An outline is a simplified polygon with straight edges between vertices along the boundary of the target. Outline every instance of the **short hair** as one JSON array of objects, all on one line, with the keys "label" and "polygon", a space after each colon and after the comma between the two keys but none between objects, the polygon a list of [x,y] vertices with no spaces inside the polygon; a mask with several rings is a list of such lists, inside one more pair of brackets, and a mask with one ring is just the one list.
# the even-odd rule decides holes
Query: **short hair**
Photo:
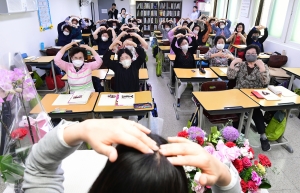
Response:
[{"label": "short hair", "polygon": [[226,45],[226,38],[222,35],[218,36],[216,36],[214,40],[214,45],[217,45],[217,43],[219,39],[223,39]]},{"label": "short hair", "polygon": [[[121,38],[122,43],[123,42],[128,39],[131,38],[132,38],[133,42],[137,44],[140,44],[139,40],[135,37],[134,37],[129,34],[125,35],[125,36]],[[129,32],[132,33],[136,33],[134,32]]]},{"label": "short hair", "polygon": [[64,25],[62,29],[63,32],[65,29],[69,29],[68,30],[70,33],[72,31],[72,27],[68,25]]},{"label": "short hair", "polygon": [[120,61],[120,59],[123,53],[125,53],[129,55],[131,59],[133,58],[133,54],[131,52],[128,48],[123,48],[119,50],[118,53],[118,61]]},{"label": "short hair", "polygon": [[126,13],[126,9],[124,7],[123,9],[122,7],[121,11],[121,13],[124,9]]},{"label": "short hair", "polygon": [[246,55],[246,52],[250,49],[254,48],[256,51],[257,55],[261,54],[260,53],[260,49],[257,45],[253,44],[251,44],[247,46],[244,50],[244,55]]},{"label": "short hair", "polygon": [[188,21],[184,21],[183,20],[182,25],[185,24],[189,24],[189,22]]},{"label": "short hair", "polygon": [[[158,151],[152,154],[144,154],[133,148],[122,145],[118,145],[116,148],[118,153],[118,159],[113,163],[108,160],[104,168],[90,189],[89,193],[97,193],[101,192],[110,193],[120,192],[125,193],[139,192],[148,193],[188,193],[188,182],[184,170],[182,166],[175,166],[171,164],[165,156],[161,155]],[[155,141],[156,141],[158,146],[169,143],[160,136],[153,134],[148,135]],[[124,53],[126,49],[122,49],[120,52]]]},{"label": "short hair", "polygon": [[189,45],[189,43],[188,38],[184,37],[182,37],[177,40],[177,45],[180,46],[184,39],[185,40],[188,42]]},{"label": "short hair", "polygon": [[131,19],[131,23],[136,22],[138,25],[138,21],[135,19]]},{"label": "short hair", "polygon": [[81,47],[75,45],[75,46],[72,47],[69,51],[69,55],[71,58],[76,54],[82,52],[85,59],[86,57],[87,59],[87,52],[85,48],[81,48]]},{"label": "short hair", "polygon": [[179,29],[175,31],[174,35],[180,34],[180,33],[184,35],[186,34],[186,30],[184,29]]},{"label": "short hair", "polygon": [[79,21],[75,18],[74,17],[71,21],[71,22],[76,21],[78,24]]},{"label": "short hair", "polygon": [[241,25],[243,28],[242,32],[240,33],[243,34],[245,33],[244,29],[245,31],[245,27],[244,23],[238,23],[236,26],[234,31],[237,32],[238,25],[239,27]]},{"label": "short hair", "polygon": [[112,36],[112,34],[110,30],[101,30],[98,35],[99,37],[99,35],[102,36],[102,34],[107,33],[110,39]]},{"label": "short hair", "polygon": [[163,22],[164,29],[166,25],[170,27],[171,27],[171,23],[169,22],[165,22],[164,24]]},{"label": "short hair", "polygon": [[200,26],[196,24],[195,26],[194,24],[194,28],[193,26],[192,31],[194,31],[195,27],[199,27],[200,31],[201,29],[201,27]]},{"label": "short hair", "polygon": [[195,7],[198,11],[198,7],[197,6],[193,6],[194,9]]},{"label": "short hair", "polygon": [[253,32],[253,34],[256,33],[260,34],[259,35],[260,37],[261,33],[259,30],[255,29]]},{"label": "short hair", "polygon": [[212,20],[213,21],[215,22],[217,20],[215,18],[210,18],[208,21],[210,24]]},{"label": "short hair", "polygon": [[116,6],[116,4],[114,3],[112,3],[112,6]]}]

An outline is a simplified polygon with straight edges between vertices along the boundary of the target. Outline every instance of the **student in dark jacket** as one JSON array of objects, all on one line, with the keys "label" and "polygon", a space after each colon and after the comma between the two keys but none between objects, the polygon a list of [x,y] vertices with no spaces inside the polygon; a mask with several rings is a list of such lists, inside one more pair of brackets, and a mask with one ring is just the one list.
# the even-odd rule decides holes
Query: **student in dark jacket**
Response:
[{"label": "student in dark jacket", "polygon": [[[115,85],[114,92],[139,92],[139,70],[144,62],[146,57],[145,50],[141,47],[137,46],[137,44],[131,41],[127,40],[123,43],[117,39],[110,46],[108,51],[104,54],[103,60],[105,64],[109,69],[113,70],[115,74],[114,79],[115,77]],[[113,50],[121,45],[121,49],[117,52],[118,56],[118,60],[111,60],[111,55],[114,54]],[[135,61],[132,60],[133,56],[130,50],[125,47],[133,46],[135,49],[138,56]]]},{"label": "student in dark jacket", "polygon": [[65,24],[65,21],[64,21],[60,23],[59,23],[57,27],[58,36],[58,40],[56,44],[58,46],[64,46],[70,43],[71,43],[72,39],[75,39],[75,36],[71,34],[72,30],[72,27],[68,25]]},{"label": "student in dark jacket", "polygon": [[82,20],[84,20],[86,24],[87,25],[83,28],[82,29],[82,34],[91,34],[93,29],[94,32],[96,30],[96,26],[93,20],[92,20],[88,18],[83,18],[85,19],[81,19],[79,22],[80,24]]},{"label": "student in dark jacket", "polygon": [[[254,44],[258,46],[260,48],[261,52],[264,52],[264,48],[263,44],[266,39],[267,39],[268,35],[268,29],[265,27],[261,25],[260,26],[256,26],[251,29],[248,35],[246,41],[248,46],[249,45]],[[261,30],[264,29],[264,34],[262,37],[258,37],[261,35],[260,29]]]},{"label": "student in dark jacket", "polygon": [[192,27],[192,32],[193,32],[197,41],[197,44],[200,45],[205,45],[206,43],[207,42],[202,42],[202,39],[203,37],[206,33],[208,29],[206,24],[204,24],[204,29],[205,30],[201,31],[201,27],[198,25],[194,25],[193,29]]},{"label": "student in dark jacket", "polygon": [[[184,36],[183,34],[177,34],[174,38],[171,45],[172,49],[174,52],[176,56],[176,58],[174,62],[174,68],[195,68],[195,62],[193,54],[196,52],[198,46],[197,41],[194,35],[195,34],[187,34]],[[176,94],[177,98],[177,106],[180,107],[180,98],[187,86],[187,82],[181,82]],[[192,81],[193,89],[195,91],[199,91],[199,83],[197,82],[193,83]],[[193,39],[189,47],[189,42],[187,38],[185,36],[189,36]],[[181,48],[179,48],[175,45],[177,41],[177,45]]]},{"label": "student in dark jacket", "polygon": [[112,3],[112,7],[111,8],[108,12],[108,15],[109,19],[118,19],[118,10],[116,8],[116,4],[114,3]]},{"label": "student in dark jacket", "polygon": [[93,34],[93,36],[96,42],[97,42],[98,48],[98,54],[100,55],[104,55],[106,51],[114,40],[115,40],[116,36],[115,32],[113,28],[107,28],[104,26],[100,26]]}]

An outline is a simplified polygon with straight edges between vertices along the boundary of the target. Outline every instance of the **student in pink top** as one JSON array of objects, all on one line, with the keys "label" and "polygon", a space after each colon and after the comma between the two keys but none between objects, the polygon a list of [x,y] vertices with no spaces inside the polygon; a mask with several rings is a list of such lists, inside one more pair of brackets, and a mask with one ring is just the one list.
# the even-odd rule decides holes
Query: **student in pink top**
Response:
[{"label": "student in pink top", "polygon": [[[171,29],[168,33],[170,43],[172,42],[174,37],[176,37],[174,36],[178,34],[182,34],[184,35],[188,33],[192,33],[192,31],[186,26],[178,26],[174,27],[172,30]],[[187,37],[190,44],[192,41],[191,37],[187,36],[189,37]],[[171,47],[170,52],[170,54],[174,54],[174,52]],[[177,44],[176,42],[176,47],[180,48],[181,47],[177,45]]]},{"label": "student in pink top", "polygon": [[[92,48],[86,45],[82,45],[78,46],[76,42],[71,42],[62,48],[57,54],[54,59],[56,65],[66,72],[68,78],[68,82],[70,86],[70,93],[74,93],[76,91],[90,91],[95,92],[93,85],[92,80],[92,71],[100,68],[103,62],[97,52]],[[95,61],[86,63],[84,61],[85,57],[87,54],[87,50],[93,54]],[[69,55],[73,63],[66,62],[62,60],[62,57],[66,51],[68,51],[70,48]]]}]

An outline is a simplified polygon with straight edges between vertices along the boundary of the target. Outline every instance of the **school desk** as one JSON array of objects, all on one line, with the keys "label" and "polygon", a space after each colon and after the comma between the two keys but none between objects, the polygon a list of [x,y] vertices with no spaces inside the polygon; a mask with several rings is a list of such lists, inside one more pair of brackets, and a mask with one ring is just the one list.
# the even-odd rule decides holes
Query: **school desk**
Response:
[{"label": "school desk", "polygon": [[58,91],[57,84],[55,76],[54,61],[54,57],[56,56],[41,56],[34,60],[30,60],[24,59],[24,62],[32,66],[38,67],[42,67],[48,65],[50,62],[52,72],[53,80],[54,80],[54,84],[55,88],[52,90],[39,90],[37,91],[46,92],[54,92],[56,93]]},{"label": "school desk", "polygon": [[[284,96],[280,96],[281,100],[273,100],[259,99],[254,96],[251,92],[251,91],[256,90],[266,90],[270,92],[267,88],[263,89],[240,89],[242,92],[258,104],[260,105],[260,109],[264,111],[269,111],[286,110],[287,113],[286,118],[288,123],[289,114],[291,109],[294,108],[299,108],[300,106],[300,96],[298,95],[286,97]],[[271,143],[271,146],[282,145],[288,152],[293,153],[293,151],[292,147],[288,145],[289,141],[285,138],[283,133],[283,135],[276,141],[279,143]],[[247,139],[248,134],[248,130],[246,130],[245,136]],[[252,145],[254,148],[255,146]],[[256,147],[260,147],[258,146],[256,146]]]},{"label": "school desk", "polygon": [[241,113],[240,120],[239,128],[237,129],[241,132],[243,124],[245,112],[249,112],[249,117],[247,121],[246,127],[250,127],[251,120],[254,108],[259,108],[259,105],[244,94],[244,93],[237,89],[229,89],[231,90],[215,91],[210,91],[192,92],[193,96],[199,101],[200,105],[198,116],[198,125],[202,128],[204,122],[203,117],[204,117],[203,112],[204,108],[210,115],[219,115]]},{"label": "school desk", "polygon": [[291,76],[288,88],[290,91],[292,88],[292,86],[295,78],[300,79],[300,68],[293,68],[287,67],[283,67],[281,68],[287,72],[287,74],[291,75]]},{"label": "school desk", "polygon": [[[59,95],[60,94],[46,94],[41,101],[42,104],[46,113],[48,113],[51,118],[72,118],[76,117],[81,118],[84,116],[88,117],[87,116],[91,114],[92,114],[93,117],[93,110],[97,100],[99,93],[97,92],[93,92],[95,93],[92,93],[89,99],[87,104],[72,104],[66,105],[54,106],[52,105]],[[41,112],[42,110],[38,104],[37,106],[33,108],[30,112],[30,114],[37,114]],[[59,113],[51,113],[57,109],[66,110],[70,110],[73,112]]]},{"label": "school desk", "polygon": [[237,49],[241,49],[242,50],[246,48],[248,46],[246,45],[234,45],[236,44],[232,45],[235,49],[235,57],[237,57]]},{"label": "school desk", "polygon": [[157,31],[154,31],[155,34],[161,34],[161,31],[155,30]]},{"label": "school desk", "polygon": [[177,97],[178,87],[179,82],[205,82],[214,80],[218,79],[218,77],[211,69],[207,68],[205,69],[206,73],[204,74],[200,72],[198,68],[190,69],[192,68],[174,68],[175,78],[175,94],[174,94],[176,102],[173,104],[173,108],[174,108],[177,120],[179,119],[179,115],[178,112],[185,113],[190,113],[193,111],[187,111],[179,110],[177,106],[178,102]]},{"label": "school desk", "polygon": [[228,80],[227,75],[227,71],[228,67],[210,67],[211,70],[215,72],[214,73],[218,75],[218,77],[222,79],[223,80]]},{"label": "school desk", "polygon": [[156,38],[158,39],[162,39],[164,37],[161,35],[157,35],[156,33]]},{"label": "school desk", "polygon": [[[98,70],[93,70],[92,72],[92,76],[99,78],[100,80],[104,80],[107,74],[108,70],[109,69],[96,69]],[[61,79],[61,80],[66,81],[68,80],[68,77],[66,73]]]}]

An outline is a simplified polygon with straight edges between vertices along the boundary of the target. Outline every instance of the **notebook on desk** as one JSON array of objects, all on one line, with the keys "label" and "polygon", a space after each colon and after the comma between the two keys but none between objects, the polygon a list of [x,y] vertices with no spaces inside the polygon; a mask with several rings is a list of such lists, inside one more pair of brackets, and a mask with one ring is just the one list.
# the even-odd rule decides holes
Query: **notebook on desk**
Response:
[{"label": "notebook on desk", "polygon": [[118,106],[133,106],[135,102],[135,93],[119,93],[118,102],[117,101]]},{"label": "notebook on desk", "polygon": [[68,103],[71,104],[87,104],[88,101],[90,97],[92,92],[90,91],[78,91],[74,92],[70,99]]}]

